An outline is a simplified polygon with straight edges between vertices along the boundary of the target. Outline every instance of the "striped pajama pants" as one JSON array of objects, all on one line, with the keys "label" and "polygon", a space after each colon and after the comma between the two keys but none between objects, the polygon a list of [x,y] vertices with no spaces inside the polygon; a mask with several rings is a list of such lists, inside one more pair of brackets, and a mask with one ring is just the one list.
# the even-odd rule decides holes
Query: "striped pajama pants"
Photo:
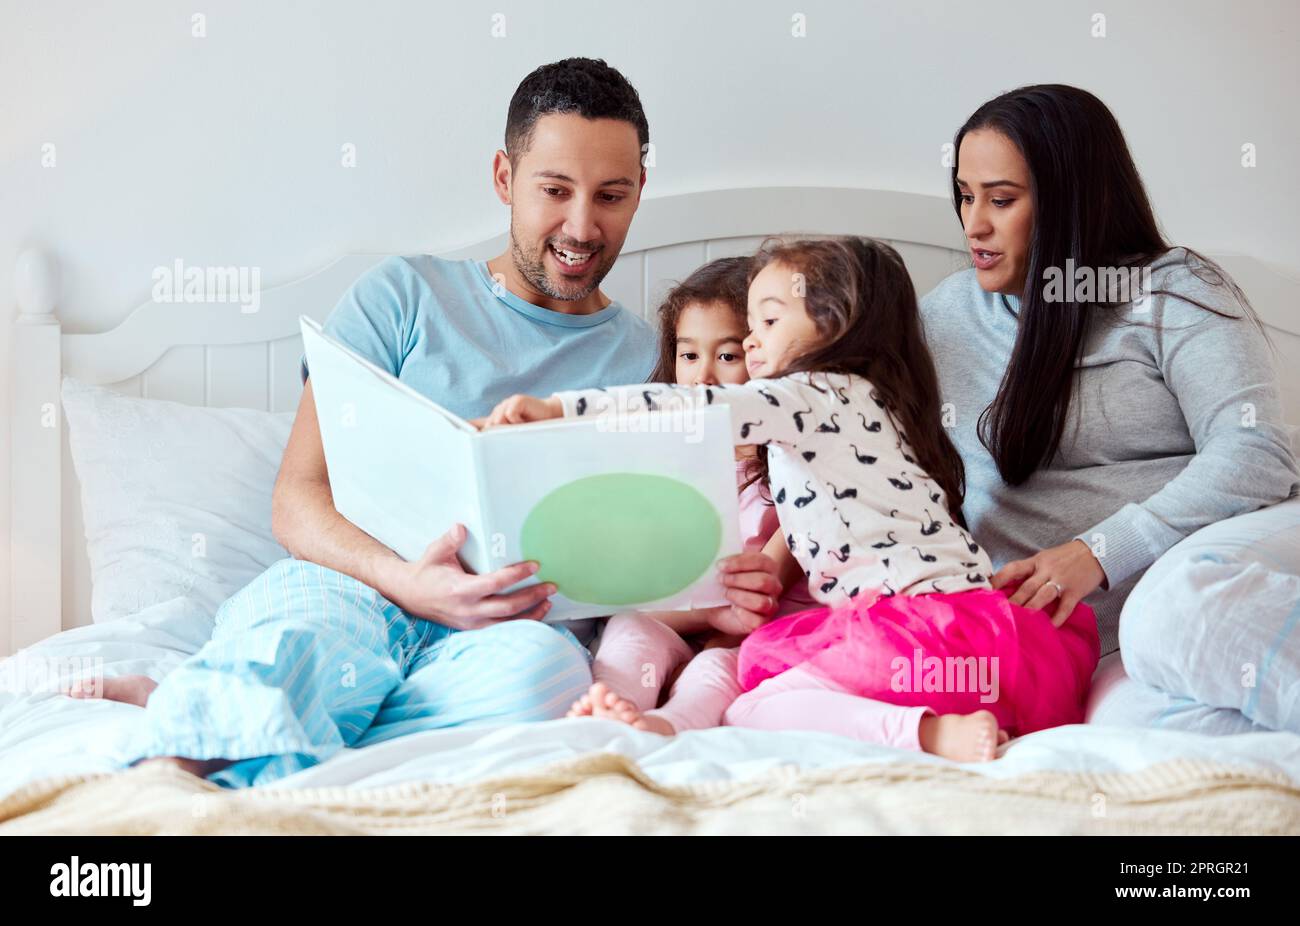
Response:
[{"label": "striped pajama pants", "polygon": [[261,785],[324,761],[344,747],[361,747],[415,732],[483,722],[503,723],[560,718],[591,683],[589,652],[567,628],[528,620],[506,621],[480,630],[460,631],[411,616],[360,581],[319,565],[291,558],[279,561],[220,606],[211,641],[164,678],[149,698],[139,737],[126,751],[126,766],[152,756],[237,760],[208,779],[226,787]]}]

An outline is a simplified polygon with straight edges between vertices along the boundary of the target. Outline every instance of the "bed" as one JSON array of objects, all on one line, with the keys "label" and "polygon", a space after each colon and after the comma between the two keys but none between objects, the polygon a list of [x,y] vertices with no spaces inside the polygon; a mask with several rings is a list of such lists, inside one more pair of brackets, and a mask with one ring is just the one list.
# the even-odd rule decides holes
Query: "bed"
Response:
[{"label": "bed", "polygon": [[[0,833],[430,833],[434,832],[803,833],[1300,833],[1300,734],[1268,731],[1133,680],[1115,653],[1098,668],[1087,724],[1045,731],[1011,742],[995,763],[966,766],[823,734],[716,728],[667,739],[592,718],[435,731],[344,753],[270,786],[233,793],[165,768],[118,769],[118,755],[140,709],[112,702],[72,700],[57,692],[54,676],[91,665],[109,675],[144,673],[160,678],[208,639],[217,603],[285,553],[269,536],[269,485],[300,394],[298,315],[323,320],[346,287],[384,255],[347,255],[303,280],[264,289],[254,310],[236,300],[144,303],[110,332],[64,334],[57,318],[57,273],[49,255],[29,251],[20,258],[13,356],[12,607],[0,633],[0,762]],[[946,199],[891,191],[829,188],[762,188],[709,191],[645,200],[604,291],[647,318],[668,284],[711,258],[749,252],[772,233],[868,234],[888,240],[904,255],[920,294],[967,263],[962,235]],[[1300,422],[1300,281],[1245,255],[1216,255],[1253,300],[1276,346],[1288,422]],[[1237,534],[1245,556],[1271,571],[1275,595],[1289,595],[1300,541],[1300,498],[1282,516]],[[1148,608],[1188,606],[1164,593],[1178,563],[1171,563],[1136,603]],[[444,255],[483,258],[504,250],[504,235]],[[183,557],[158,544],[160,523],[189,544]],[[136,509],[107,511],[104,499],[117,494]]]}]

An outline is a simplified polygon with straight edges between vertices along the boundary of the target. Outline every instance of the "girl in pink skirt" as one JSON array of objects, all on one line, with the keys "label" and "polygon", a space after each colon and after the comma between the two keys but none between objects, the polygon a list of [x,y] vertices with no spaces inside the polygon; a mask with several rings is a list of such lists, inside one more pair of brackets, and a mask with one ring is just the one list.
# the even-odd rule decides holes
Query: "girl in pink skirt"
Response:
[{"label": "girl in pink skirt", "polygon": [[825,731],[958,757],[962,750],[928,748],[938,736],[973,745],[961,758],[992,759],[997,741],[1048,727],[1082,721],[1087,689],[1100,652],[1095,617],[1087,605],[1056,615],[1010,603],[1011,588],[993,590],[990,558],[966,531],[961,509],[965,481],[961,460],[944,430],[936,372],[925,343],[914,289],[898,252],[869,238],[775,242],[754,257],[748,293],[747,383],[727,386],[652,384],[561,392],[547,400],[517,395],[496,406],[486,426],[570,416],[616,415],[712,404],[729,405],[736,445],[755,445],[789,551],[802,568],[818,608],[780,618],[751,633],[740,647],[737,676],[743,692],[725,712],[725,723],[741,726]]}]

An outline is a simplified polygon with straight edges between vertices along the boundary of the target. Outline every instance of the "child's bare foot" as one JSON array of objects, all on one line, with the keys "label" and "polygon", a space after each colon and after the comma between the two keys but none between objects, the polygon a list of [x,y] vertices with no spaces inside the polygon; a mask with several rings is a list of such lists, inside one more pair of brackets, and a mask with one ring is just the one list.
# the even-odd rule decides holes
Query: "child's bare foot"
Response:
[{"label": "child's bare foot", "polygon": [[[593,716],[595,703],[599,701],[602,705],[612,694],[604,683],[596,682],[589,687],[588,691],[574,701],[565,716],[570,717]],[[605,713],[600,716],[607,716]]]},{"label": "child's bare foot", "polygon": [[145,675],[125,675],[120,677],[99,679],[89,678],[75,681],[65,693],[70,697],[82,699],[101,698],[144,707],[152,691],[158,686],[158,682]]},{"label": "child's bare foot", "polygon": [[638,712],[637,718],[630,723],[635,729],[667,736],[675,736],[676,730],[672,723],[658,715]]},{"label": "child's bare foot", "polygon": [[590,691],[593,716],[617,720],[632,726],[636,729],[668,736],[675,735],[676,731],[672,724],[660,716],[642,712],[635,703],[623,698],[600,683],[595,683]]},{"label": "child's bare foot", "polygon": [[966,715],[950,714],[937,716],[927,715],[922,718],[919,733],[920,743],[924,751],[960,762],[992,761],[996,756],[996,747],[1008,741],[1009,737],[1006,731],[998,729],[996,716],[986,709]]},{"label": "child's bare foot", "polygon": [[671,736],[676,732],[672,724],[660,717],[642,713],[634,703],[623,698],[611,690],[603,682],[595,682],[588,692],[577,700],[566,716],[590,716],[620,721],[637,729]]},{"label": "child's bare foot", "polygon": [[630,723],[639,712],[635,705],[615,693],[604,682],[594,682],[584,698],[589,703],[589,715]]},{"label": "child's bare foot", "polygon": [[592,713],[590,690],[581,696],[574,702],[566,713],[565,717],[571,717],[590,716]]},{"label": "child's bare foot", "polygon": [[604,682],[594,682],[586,693],[576,700],[566,714],[566,717],[589,716],[598,716],[610,719],[624,719],[620,711],[616,710],[619,705],[625,705],[634,711],[636,707],[612,692]]}]

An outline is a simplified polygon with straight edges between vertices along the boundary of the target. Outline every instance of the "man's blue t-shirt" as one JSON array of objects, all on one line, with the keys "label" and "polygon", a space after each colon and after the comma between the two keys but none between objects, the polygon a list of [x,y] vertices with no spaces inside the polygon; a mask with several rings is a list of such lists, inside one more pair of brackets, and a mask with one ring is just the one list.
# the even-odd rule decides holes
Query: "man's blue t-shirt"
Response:
[{"label": "man's blue t-shirt", "polygon": [[[534,306],[495,283],[483,261],[450,261],[427,255],[388,258],[356,280],[322,325],[327,332],[425,396],[465,419],[486,415],[500,401],[516,393],[544,396],[563,390],[645,382],[654,367],[657,336],[648,323],[616,303],[589,315],[571,315]],[[302,379],[309,374],[303,355]]]}]

